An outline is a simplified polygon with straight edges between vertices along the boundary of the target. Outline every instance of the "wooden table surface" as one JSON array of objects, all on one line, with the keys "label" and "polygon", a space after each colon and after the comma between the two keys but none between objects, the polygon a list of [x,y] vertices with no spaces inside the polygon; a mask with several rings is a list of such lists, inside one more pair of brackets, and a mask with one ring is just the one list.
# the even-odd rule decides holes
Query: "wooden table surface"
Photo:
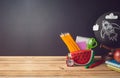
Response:
[{"label": "wooden table surface", "polygon": [[107,68],[105,64],[103,64],[94,68],[90,69],[85,69],[84,66],[68,67],[66,65],[66,61],[65,63],[66,57],[64,56],[1,56],[0,59],[0,78],[120,78],[120,73],[119,73],[115,71],[113,71]]}]

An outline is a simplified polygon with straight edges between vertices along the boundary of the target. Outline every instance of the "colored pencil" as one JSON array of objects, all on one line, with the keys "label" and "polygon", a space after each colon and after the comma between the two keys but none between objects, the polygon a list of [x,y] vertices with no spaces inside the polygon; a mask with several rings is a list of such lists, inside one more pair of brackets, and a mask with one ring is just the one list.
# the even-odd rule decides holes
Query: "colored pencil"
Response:
[{"label": "colored pencil", "polygon": [[105,62],[105,60],[103,59],[101,60],[100,60],[96,62],[95,62],[88,67],[89,68],[93,68]]}]

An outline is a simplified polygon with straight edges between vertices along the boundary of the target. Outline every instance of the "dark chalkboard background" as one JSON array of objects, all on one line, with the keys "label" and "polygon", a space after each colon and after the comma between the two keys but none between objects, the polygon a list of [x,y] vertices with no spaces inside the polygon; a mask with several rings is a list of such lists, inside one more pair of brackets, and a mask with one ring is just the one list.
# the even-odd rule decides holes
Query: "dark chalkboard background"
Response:
[{"label": "dark chalkboard background", "polygon": [[[120,11],[120,1],[118,0],[0,0],[0,55],[65,55],[69,52],[68,51],[66,47],[59,37],[60,32],[70,32],[74,39],[77,35],[82,36],[90,37],[94,37],[94,34],[92,30],[92,27],[96,21],[98,17],[104,13],[111,11]],[[100,55],[105,53],[100,51],[102,50],[98,48],[96,51],[96,55]]]}]

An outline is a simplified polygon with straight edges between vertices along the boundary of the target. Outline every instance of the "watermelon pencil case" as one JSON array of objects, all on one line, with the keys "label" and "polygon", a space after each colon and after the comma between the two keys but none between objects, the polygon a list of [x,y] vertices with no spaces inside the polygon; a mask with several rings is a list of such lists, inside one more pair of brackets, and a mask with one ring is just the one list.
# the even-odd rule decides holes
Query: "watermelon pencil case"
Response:
[{"label": "watermelon pencil case", "polygon": [[70,66],[79,65],[86,65],[90,63],[92,60],[93,62],[94,56],[94,52],[91,50],[79,50],[79,51],[68,53],[66,61],[67,66],[72,67]]}]

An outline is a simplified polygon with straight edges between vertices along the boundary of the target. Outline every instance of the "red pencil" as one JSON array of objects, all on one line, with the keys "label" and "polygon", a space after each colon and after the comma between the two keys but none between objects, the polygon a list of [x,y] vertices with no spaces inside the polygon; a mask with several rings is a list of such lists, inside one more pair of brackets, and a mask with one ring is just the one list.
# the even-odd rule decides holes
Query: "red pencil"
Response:
[{"label": "red pencil", "polygon": [[103,60],[100,60],[90,65],[89,68],[92,68],[101,64],[105,62],[105,60],[101,59]]}]

